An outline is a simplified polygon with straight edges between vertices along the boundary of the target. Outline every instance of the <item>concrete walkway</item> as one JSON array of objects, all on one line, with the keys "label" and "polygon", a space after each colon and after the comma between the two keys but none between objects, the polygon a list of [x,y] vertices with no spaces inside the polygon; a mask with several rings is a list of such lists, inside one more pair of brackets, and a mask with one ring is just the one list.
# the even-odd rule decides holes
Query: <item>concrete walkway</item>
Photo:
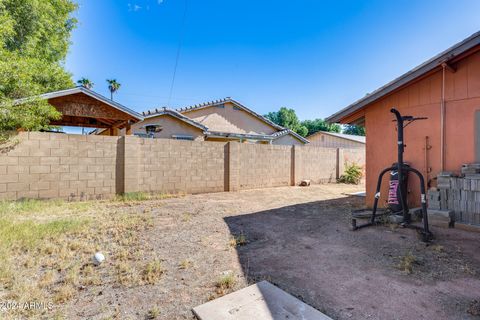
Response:
[{"label": "concrete walkway", "polygon": [[282,320],[286,319],[291,320],[332,320],[322,313],[282,290],[266,281],[263,281],[256,284],[232,293],[196,307],[193,310],[196,316],[201,320],[249,320],[253,319],[260,320]]}]

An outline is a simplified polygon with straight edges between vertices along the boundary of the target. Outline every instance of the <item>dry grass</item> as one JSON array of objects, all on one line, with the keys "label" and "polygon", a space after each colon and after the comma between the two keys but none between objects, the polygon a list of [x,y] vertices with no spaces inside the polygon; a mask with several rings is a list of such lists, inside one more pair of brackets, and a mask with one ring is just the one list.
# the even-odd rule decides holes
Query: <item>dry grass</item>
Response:
[{"label": "dry grass", "polygon": [[148,311],[146,319],[158,319],[160,315],[160,309],[159,311],[158,307],[154,307]]},{"label": "dry grass", "polygon": [[229,242],[230,246],[233,247],[242,246],[247,244],[247,239],[245,235],[243,234],[239,234],[241,235],[232,236]]},{"label": "dry grass", "polygon": [[193,262],[191,260],[187,259],[183,260],[179,263],[179,269],[185,269],[183,270],[191,268],[193,266]]},{"label": "dry grass", "polygon": [[154,284],[158,282],[164,272],[161,263],[158,259],[156,259],[146,264],[142,272],[142,281],[144,281],[144,283],[150,284]]},{"label": "dry grass", "polygon": [[138,192],[129,192],[121,195],[117,195],[115,199],[118,201],[136,201],[155,200],[159,200],[171,198],[175,197],[179,197],[185,195],[182,193],[175,194],[163,193],[158,193]]},{"label": "dry grass", "polygon": [[[120,210],[114,201],[66,202],[58,200],[46,201],[28,200],[15,202],[0,201],[0,290],[0,300],[11,300],[20,302],[33,301],[43,301],[53,303],[61,318],[62,306],[77,296],[79,291],[86,287],[93,287],[108,283],[123,286],[129,286],[157,282],[162,272],[159,262],[155,259],[145,265],[138,257],[148,257],[152,249],[140,243],[140,238],[144,230],[151,228],[154,224],[151,215],[125,210]],[[42,316],[34,310],[25,310],[19,309],[8,311],[6,318],[26,317],[31,318]],[[104,252],[108,262],[96,267],[92,263],[93,254],[98,251]]]},{"label": "dry grass", "polygon": [[216,289],[216,293],[219,295],[223,295],[225,294],[235,286],[236,282],[236,278],[234,274],[230,272],[221,276],[216,282],[215,285]]},{"label": "dry grass", "polygon": [[417,258],[410,252],[405,255],[401,257],[400,256],[400,261],[397,267],[401,270],[409,274],[411,274],[413,271],[413,267],[416,262],[417,264]]}]

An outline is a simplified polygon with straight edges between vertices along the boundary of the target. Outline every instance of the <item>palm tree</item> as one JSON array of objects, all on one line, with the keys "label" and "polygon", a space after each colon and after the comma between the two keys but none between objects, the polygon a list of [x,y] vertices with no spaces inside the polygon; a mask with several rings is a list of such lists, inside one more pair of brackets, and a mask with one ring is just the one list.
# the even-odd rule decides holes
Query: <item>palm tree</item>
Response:
[{"label": "palm tree", "polygon": [[94,83],[88,79],[83,77],[81,79],[77,81],[77,85],[78,84],[88,89],[91,89],[93,87]]},{"label": "palm tree", "polygon": [[121,86],[122,85],[115,80],[117,79],[108,79],[106,80],[109,85],[108,87],[111,93],[111,100],[113,100],[113,93],[114,93],[119,90],[119,89]]}]

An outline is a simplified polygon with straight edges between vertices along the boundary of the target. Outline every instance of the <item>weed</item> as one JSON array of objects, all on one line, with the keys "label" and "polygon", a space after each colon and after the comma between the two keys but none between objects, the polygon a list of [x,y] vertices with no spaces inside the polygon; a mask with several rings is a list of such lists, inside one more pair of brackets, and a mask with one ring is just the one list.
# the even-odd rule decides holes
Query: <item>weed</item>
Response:
[{"label": "weed", "polygon": [[138,281],[137,277],[137,273],[136,271],[130,264],[122,262],[116,266],[116,275],[118,283],[119,283],[125,286],[132,285],[136,284]]},{"label": "weed", "polygon": [[75,288],[70,284],[65,284],[58,288],[54,297],[54,301],[58,303],[64,303],[68,301],[73,298],[76,292]]},{"label": "weed", "polygon": [[50,270],[48,271],[42,275],[38,283],[38,286],[41,288],[45,288],[51,286],[55,281],[56,274],[54,271]]},{"label": "weed", "polygon": [[215,285],[217,289],[217,291],[216,289],[217,294],[222,295],[226,293],[229,289],[233,288],[236,283],[236,279],[234,274],[232,273],[228,273],[226,274],[221,276],[217,281]]},{"label": "weed", "polygon": [[246,237],[243,233],[237,236],[232,236],[232,237],[229,242],[231,247],[243,246],[247,244],[247,239]]},{"label": "weed", "polygon": [[145,192],[127,192],[129,193],[125,193],[116,197],[116,200],[121,201],[141,201],[150,200],[151,198],[150,194]]},{"label": "weed", "polygon": [[164,271],[162,268],[161,263],[159,260],[155,259],[147,264],[144,268],[143,272],[142,273],[142,279],[145,283],[150,284],[155,284],[160,278]]},{"label": "weed", "polygon": [[362,173],[362,168],[355,163],[348,164],[346,162],[345,166],[345,169],[344,174],[339,177],[338,182],[342,183],[353,184],[359,184],[363,174]]},{"label": "weed", "polygon": [[398,264],[398,268],[403,271],[409,274],[411,274],[413,271],[413,265],[418,262],[417,261],[416,257],[410,252],[400,258],[400,263]]},{"label": "weed", "polygon": [[439,253],[444,251],[444,246],[440,245],[432,245],[434,246],[429,247],[433,250]]},{"label": "weed", "polygon": [[160,315],[160,310],[156,306],[154,307],[148,311],[147,315],[147,319],[157,319]]},{"label": "weed", "polygon": [[129,192],[121,195],[117,195],[114,200],[121,201],[137,201],[156,200],[160,200],[165,199],[182,196],[181,194],[158,193],[139,192]]},{"label": "weed", "polygon": [[186,260],[182,260],[179,264],[179,269],[187,269],[193,266],[193,262],[191,260],[185,259]]}]

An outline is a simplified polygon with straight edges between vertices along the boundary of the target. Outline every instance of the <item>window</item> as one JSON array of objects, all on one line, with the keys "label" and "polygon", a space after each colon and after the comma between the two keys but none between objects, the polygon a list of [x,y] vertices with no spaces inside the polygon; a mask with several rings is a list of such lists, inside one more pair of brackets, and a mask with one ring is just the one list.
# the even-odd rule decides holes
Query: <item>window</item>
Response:
[{"label": "window", "polygon": [[242,109],[236,106],[233,106],[233,110],[242,110]]},{"label": "window", "polygon": [[189,135],[172,135],[172,138],[178,140],[188,140],[190,141],[194,140],[194,137]]},{"label": "window", "polygon": [[224,104],[220,104],[215,106],[218,108],[223,108],[226,106]]}]

